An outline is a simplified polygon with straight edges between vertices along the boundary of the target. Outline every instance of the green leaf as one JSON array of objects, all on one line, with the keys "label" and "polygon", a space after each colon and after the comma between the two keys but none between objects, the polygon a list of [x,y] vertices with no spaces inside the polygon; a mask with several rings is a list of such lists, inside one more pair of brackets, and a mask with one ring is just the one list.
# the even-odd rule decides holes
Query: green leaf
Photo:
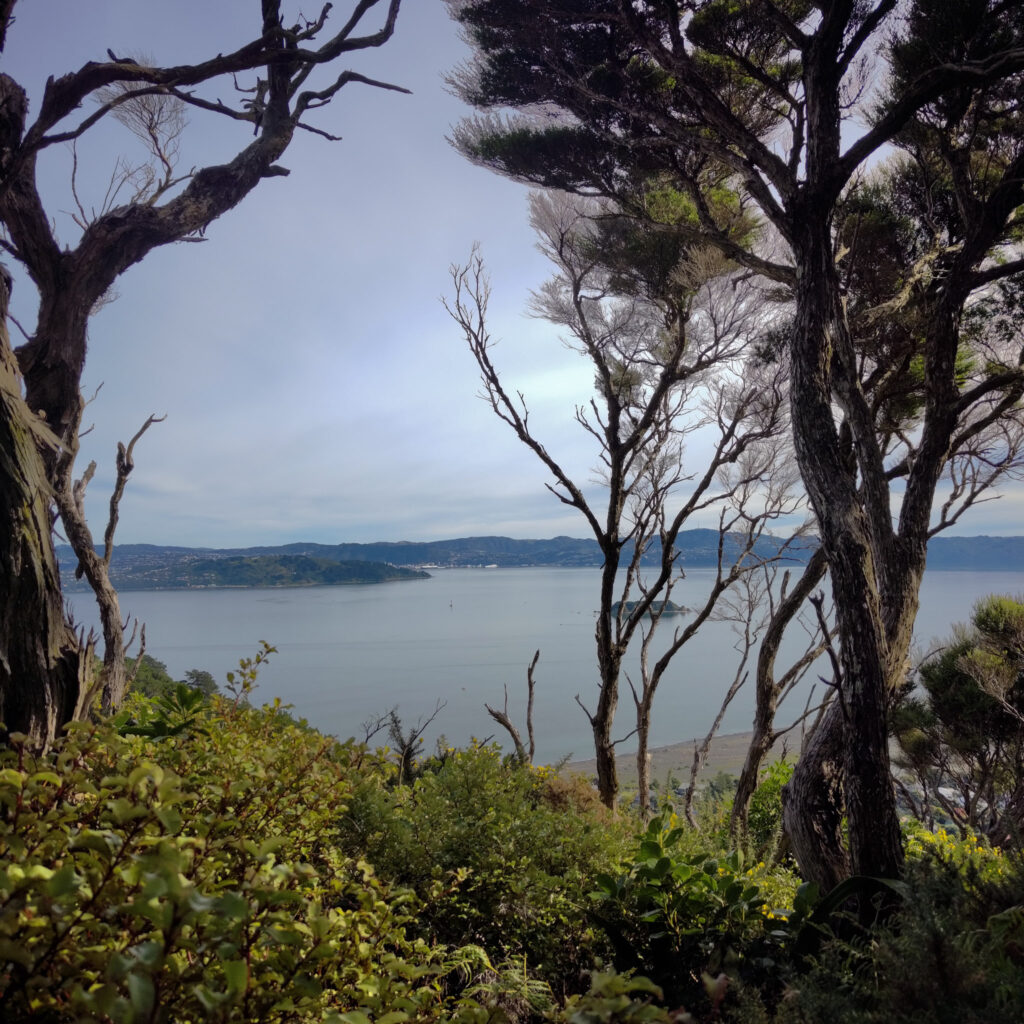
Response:
[{"label": "green leaf", "polygon": [[248,902],[237,893],[228,891],[223,894],[218,901],[218,912],[225,917],[237,920],[245,920],[249,918],[250,908]]},{"label": "green leaf", "polygon": [[57,899],[76,891],[81,882],[81,878],[77,874],[72,862],[68,861],[57,870],[47,883],[46,890],[50,897]]},{"label": "green leaf", "polygon": [[159,765],[146,761],[142,761],[131,773],[128,779],[129,787],[134,788],[141,782],[146,779],[151,779],[158,785],[163,779],[164,774],[162,769]]},{"label": "green leaf", "polygon": [[152,1012],[155,995],[152,979],[147,975],[132,973],[127,976],[127,984],[131,1003],[136,1019],[148,1019]]},{"label": "green leaf", "polygon": [[165,829],[172,835],[176,835],[181,831],[183,823],[182,815],[173,807],[161,807],[156,810],[156,816]]},{"label": "green leaf", "polygon": [[61,779],[55,772],[49,771],[40,771],[32,775],[29,781],[36,783],[50,783],[56,786],[61,786]]},{"label": "green leaf", "polygon": [[672,859],[664,855],[654,866],[651,870],[652,874],[655,878],[662,878],[669,873],[673,865]]},{"label": "green leaf", "polygon": [[244,960],[233,960],[222,964],[228,991],[232,997],[237,998],[246,991],[248,984],[248,966]]}]

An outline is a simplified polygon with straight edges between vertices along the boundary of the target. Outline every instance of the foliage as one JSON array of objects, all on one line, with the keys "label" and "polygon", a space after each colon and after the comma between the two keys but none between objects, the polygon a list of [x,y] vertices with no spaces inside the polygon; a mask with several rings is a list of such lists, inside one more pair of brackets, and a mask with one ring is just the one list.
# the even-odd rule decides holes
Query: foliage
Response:
[{"label": "foliage", "polygon": [[497,747],[474,745],[464,750],[444,749],[411,784],[396,784],[397,767],[389,766],[390,779],[374,772],[356,785],[341,819],[343,846],[350,855],[366,858],[384,880],[412,888],[426,901],[418,916],[419,932],[428,939],[456,945],[474,943],[486,947],[494,959],[521,958],[559,994],[580,991],[581,973],[590,969],[605,944],[589,920],[583,895],[593,884],[597,872],[610,870],[624,847],[625,829],[590,806],[580,807],[573,798],[574,788],[554,779],[550,769],[521,766],[501,757]]},{"label": "foliage", "polygon": [[[704,1006],[709,998],[704,979],[724,973],[747,977],[774,966],[769,954],[776,922],[785,923],[785,916],[768,905],[759,877],[767,872],[763,863],[744,871],[742,853],[734,852],[717,856],[706,850],[686,849],[701,838],[675,823],[673,814],[654,818],[618,874],[605,873],[598,877],[598,890],[592,894],[596,918],[602,923],[615,948],[615,964],[618,970],[635,969],[663,988],[668,1005],[683,1005],[690,1009]],[[792,884],[786,895],[794,896]]]},{"label": "foliage", "polygon": [[661,990],[647,979],[630,977],[612,972],[596,973],[587,993],[569,999],[564,1009],[555,1019],[566,1024],[646,1024],[650,1022],[667,1022],[681,1019],[675,1015],[671,1015],[653,1000],[660,1002],[663,997]]},{"label": "foliage", "polygon": [[166,664],[147,654],[143,654],[141,659],[128,659],[127,666],[130,678],[134,672],[134,678],[130,688],[132,692],[149,697],[155,696],[174,687],[175,683],[168,672]]},{"label": "foliage", "polygon": [[219,691],[219,687],[211,673],[205,670],[191,669],[186,671],[183,682],[193,689],[199,691],[207,696],[211,696]]},{"label": "foliage", "polygon": [[1012,862],[1010,857],[999,848],[990,846],[986,840],[969,831],[962,836],[940,827],[933,832],[912,819],[904,823],[906,856],[909,862],[922,863],[937,859],[960,873],[962,887],[967,884],[967,879],[978,879],[987,883],[996,883],[1004,877]]},{"label": "foliage", "polygon": [[939,822],[956,825],[965,836],[976,830],[1000,846],[1019,842],[1024,820],[1024,601],[993,595],[976,603],[970,627],[957,627],[948,645],[921,666],[914,685],[905,687],[892,715],[892,728],[901,750],[896,763],[903,771],[902,794],[916,816],[932,828]]},{"label": "foliage", "polygon": [[[188,728],[117,735],[115,723],[76,726],[48,757],[34,755],[17,739],[0,757],[0,1014],[4,1021],[328,1021],[334,1024],[446,1021],[602,1024],[728,1020],[748,1022],[1007,1022],[1024,1012],[1024,871],[1019,857],[990,848],[983,838],[906,824],[907,895],[893,919],[865,930],[842,916],[850,885],[819,899],[814,884],[799,885],[788,871],[715,850],[722,835],[720,812],[709,831],[679,826],[669,810],[630,843],[624,819],[611,819],[588,784],[502,758],[494,746],[442,749],[403,784],[391,755],[337,742],[290,722],[277,703],[257,711],[247,704],[266,646],[234,676],[235,701],[191,693],[196,718]],[[781,761],[769,769],[755,819],[774,829],[778,792],[790,766]]]},{"label": "foliage", "polygon": [[247,704],[255,688],[259,670],[272,653],[276,653],[277,649],[264,640],[260,642],[260,648],[254,656],[240,659],[238,672],[230,671],[226,674],[226,689],[235,707]]},{"label": "foliage", "polygon": [[208,696],[218,692],[218,686],[211,673],[198,669],[191,669],[186,672],[184,680],[178,683],[170,675],[165,663],[147,654],[143,654],[141,659],[128,659],[128,673],[130,677],[134,672],[134,678],[129,691],[147,697],[157,697],[183,684]]},{"label": "foliage", "polygon": [[283,723],[272,708],[260,712],[216,702],[216,728],[168,736],[155,743],[142,736],[119,736],[110,725],[74,726],[49,756],[34,756],[16,739],[0,758],[0,1017],[7,1021],[290,1021],[447,1020],[484,1012],[470,1001],[447,1007],[439,989],[445,974],[487,961],[478,950],[450,951],[406,937],[416,897],[379,879],[367,863],[339,851],[337,821],[350,793],[350,749]]},{"label": "foliage", "polygon": [[388,581],[429,578],[427,573],[379,562],[359,561],[340,561],[306,555],[279,555],[240,556],[191,561],[173,570],[172,582],[177,586],[256,587],[362,584]]},{"label": "foliage", "polygon": [[971,864],[973,854],[957,851],[951,856],[941,852],[909,857],[906,883],[909,895],[890,922],[848,939],[833,938],[803,976],[792,978],[789,996],[778,1005],[776,1014],[741,1019],[773,1020],[787,1024],[813,1024],[825,1020],[839,1024],[1015,1024],[1024,1018],[1024,868],[1019,858],[1005,863],[1004,873],[985,879]]},{"label": "foliage", "polygon": [[174,688],[152,698],[130,698],[127,706],[114,717],[112,723],[121,736],[133,734],[156,738],[177,735],[187,732],[202,732],[210,710],[208,698],[200,691],[193,689],[184,683],[177,683]]},{"label": "foliage", "polygon": [[792,776],[794,763],[784,757],[763,768],[758,786],[751,799],[748,814],[748,840],[758,856],[763,857],[774,850],[782,829],[782,789]]}]

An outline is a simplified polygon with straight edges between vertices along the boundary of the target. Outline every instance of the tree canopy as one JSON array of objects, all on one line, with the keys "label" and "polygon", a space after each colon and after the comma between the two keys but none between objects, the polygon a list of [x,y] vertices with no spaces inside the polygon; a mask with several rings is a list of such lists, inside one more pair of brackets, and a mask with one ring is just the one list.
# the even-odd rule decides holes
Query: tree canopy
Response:
[{"label": "tree canopy", "polygon": [[[805,874],[832,883],[848,872],[890,876],[900,872],[899,833],[887,754],[887,708],[904,674],[928,540],[1019,460],[1019,401],[1024,391],[1018,309],[1024,168],[1021,98],[1024,93],[1024,10],[1001,0],[807,3],[797,0],[697,0],[691,3],[448,0],[475,54],[452,78],[463,98],[485,112],[456,130],[455,144],[472,159],[520,180],[609,198],[639,218],[657,221],[670,207],[676,225],[776,287],[792,313],[777,350],[788,366],[795,452],[828,560],[839,622],[838,703],[815,732],[788,789],[787,822]],[[844,812],[849,823],[849,861],[839,834]],[[946,490],[936,522],[931,514],[941,485]]]}]

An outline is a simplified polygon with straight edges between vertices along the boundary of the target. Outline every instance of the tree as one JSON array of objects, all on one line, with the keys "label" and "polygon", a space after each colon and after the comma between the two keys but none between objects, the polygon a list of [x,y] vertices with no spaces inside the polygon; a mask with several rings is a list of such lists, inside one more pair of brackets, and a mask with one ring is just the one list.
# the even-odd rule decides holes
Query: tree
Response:
[{"label": "tree", "polygon": [[130,678],[129,691],[148,697],[156,697],[172,690],[177,685],[169,673],[165,663],[147,654],[143,654],[135,659],[129,659],[127,666]]},{"label": "tree", "polygon": [[1020,845],[1024,823],[1024,604],[1018,599],[993,596],[976,603],[970,627],[958,627],[943,650],[926,660],[901,694],[893,713],[893,733],[899,744],[897,786],[917,818],[934,828],[939,809],[959,828],[982,834],[997,846]]},{"label": "tree", "polygon": [[[710,250],[692,247],[669,225],[640,226],[610,206],[563,195],[537,193],[531,199],[532,222],[557,273],[534,297],[533,312],[569,332],[565,341],[587,359],[595,372],[593,397],[574,412],[577,422],[597,442],[600,506],[535,434],[524,395],[508,393],[494,361],[486,320],[489,290],[479,253],[465,267],[453,268],[455,295],[448,309],[463,331],[481,373],[482,397],[553,475],[552,494],[584,516],[603,554],[595,636],[599,681],[596,704],[591,708],[576,695],[592,727],[601,800],[613,808],[619,789],[613,732],[625,655],[635,636],[640,638],[640,676],[628,680],[634,699],[641,801],[646,810],[649,793],[648,738],[655,694],[673,658],[706,622],[727,590],[760,561],[755,549],[772,520],[796,507],[780,457],[779,436],[784,432],[782,368],[753,357],[754,341],[770,326],[755,296],[736,290],[732,265]],[[717,573],[706,598],[674,632],[666,650],[655,658],[652,643],[659,623],[671,612],[670,594],[684,573],[674,546],[679,532],[694,514],[720,507]],[[702,426],[713,432],[712,453],[701,471],[687,475],[683,466],[683,443],[688,434]],[[656,568],[645,574],[640,567],[648,553],[656,556]]]},{"label": "tree", "polygon": [[[13,351],[6,330],[0,331],[0,570],[0,719],[9,730],[26,733],[35,744],[46,745],[63,724],[83,714],[98,690],[107,709],[119,704],[127,682],[120,611],[107,571],[117,504],[113,506],[105,553],[98,554],[80,508],[89,470],[76,482],[72,474],[84,401],[80,392],[89,316],[122,273],[158,246],[200,237],[215,219],[233,208],[264,180],[289,174],[278,162],[299,130],[336,138],[306,119],[352,82],[390,89],[399,88],[335,66],[350,53],[384,44],[394,30],[401,0],[358,0],[334,33],[328,32],[329,4],[314,18],[287,24],[280,0],[262,0],[253,37],[237,49],[191,65],[160,67],[134,57],[113,55],[47,81],[35,120],[29,121],[27,92],[8,75],[0,73],[0,247],[26,270],[39,295],[38,319],[26,342]],[[118,119],[149,145],[151,161],[141,168],[118,164],[105,207],[87,212],[80,201],[75,219],[81,233],[73,247],[58,240],[37,181],[37,162],[49,148],[78,140],[103,118]],[[99,604],[106,651],[98,678],[93,671],[93,639],[82,640],[65,617],[50,532],[52,501]],[[221,116],[244,125],[253,136],[228,163],[178,173],[173,161],[184,109]],[[1,0],[0,51],[6,43],[16,0]],[[358,35],[375,8],[385,11],[376,28]],[[130,450],[118,468],[119,483],[130,470]],[[9,279],[5,279],[2,314],[6,324]],[[220,98],[235,85],[235,104]],[[251,85],[238,84],[248,73]]]},{"label": "tree", "polygon": [[193,689],[197,690],[207,696],[211,696],[219,691],[219,687],[212,674],[205,670],[191,669],[185,672],[184,683]]},{"label": "tree", "polygon": [[[673,189],[686,201],[684,224],[695,238],[779,287],[793,307],[782,353],[790,368],[790,405],[795,451],[829,566],[837,614],[839,698],[815,731],[788,788],[787,826],[804,873],[826,885],[850,872],[893,877],[901,871],[902,851],[887,749],[889,703],[904,676],[929,537],[970,504],[1018,458],[1019,430],[1001,428],[1024,394],[1017,306],[1024,261],[1018,251],[1024,199],[1024,9],[1002,0],[807,3],[802,0],[697,0],[687,3],[448,0],[477,54],[453,79],[465,99],[481,108],[526,110],[510,121],[491,115],[462,126],[454,140],[471,158],[525,181],[628,201]],[[910,242],[918,257],[889,280],[885,301],[853,311],[846,290],[851,277],[870,293],[870,264],[854,260],[838,236],[843,204],[862,187],[866,166],[888,148],[897,151],[891,211],[909,205],[910,233],[884,232],[893,243]],[[730,233],[720,197],[723,184],[781,240],[773,252]],[[910,421],[886,418],[893,387],[917,379]],[[972,341],[994,351],[965,370],[957,356]],[[915,324],[886,351],[884,326],[892,320]],[[952,493],[935,524],[931,512],[942,481]],[[848,820],[849,858],[839,835],[843,812]]]}]

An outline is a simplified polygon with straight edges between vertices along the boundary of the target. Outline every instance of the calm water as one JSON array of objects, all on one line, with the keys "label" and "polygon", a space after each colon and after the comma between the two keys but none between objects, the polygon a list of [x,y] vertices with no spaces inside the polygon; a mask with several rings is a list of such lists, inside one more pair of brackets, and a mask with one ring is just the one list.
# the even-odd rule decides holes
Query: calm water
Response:
[{"label": "calm water", "polygon": [[[593,638],[597,569],[534,568],[481,570],[433,570],[429,580],[360,586],[255,590],[129,592],[122,595],[122,609],[147,623],[147,650],[180,679],[189,668],[208,669],[219,681],[264,639],[279,649],[261,673],[256,697],[266,702],[277,695],[318,728],[340,736],[361,735],[362,722],[397,705],[402,719],[412,722],[432,712],[438,699],[447,702],[427,736],[428,745],[442,732],[455,744],[475,737],[507,738],[486,713],[483,705],[502,706],[507,684],[512,720],[521,723],[525,712],[526,666],[539,647],[535,717],[539,760],[554,760],[564,755],[591,756],[589,725],[574,696],[591,706],[597,690]],[[724,690],[736,670],[735,635],[727,622],[709,622],[676,658],[658,693],[651,742],[660,746],[701,734],[710,726]],[[989,593],[1024,593],[1024,573],[933,572],[926,575],[916,636],[921,645],[947,633],[952,622],[967,620],[974,600]],[[748,688],[737,696],[723,723],[723,733],[749,730],[754,698]],[[708,586],[711,570],[693,570],[672,596],[679,604],[696,605]],[[95,625],[96,617],[87,594],[75,594],[71,603],[80,622]],[[631,729],[632,701],[624,681],[618,716],[620,736]],[[802,706],[805,694],[790,699]]]}]

